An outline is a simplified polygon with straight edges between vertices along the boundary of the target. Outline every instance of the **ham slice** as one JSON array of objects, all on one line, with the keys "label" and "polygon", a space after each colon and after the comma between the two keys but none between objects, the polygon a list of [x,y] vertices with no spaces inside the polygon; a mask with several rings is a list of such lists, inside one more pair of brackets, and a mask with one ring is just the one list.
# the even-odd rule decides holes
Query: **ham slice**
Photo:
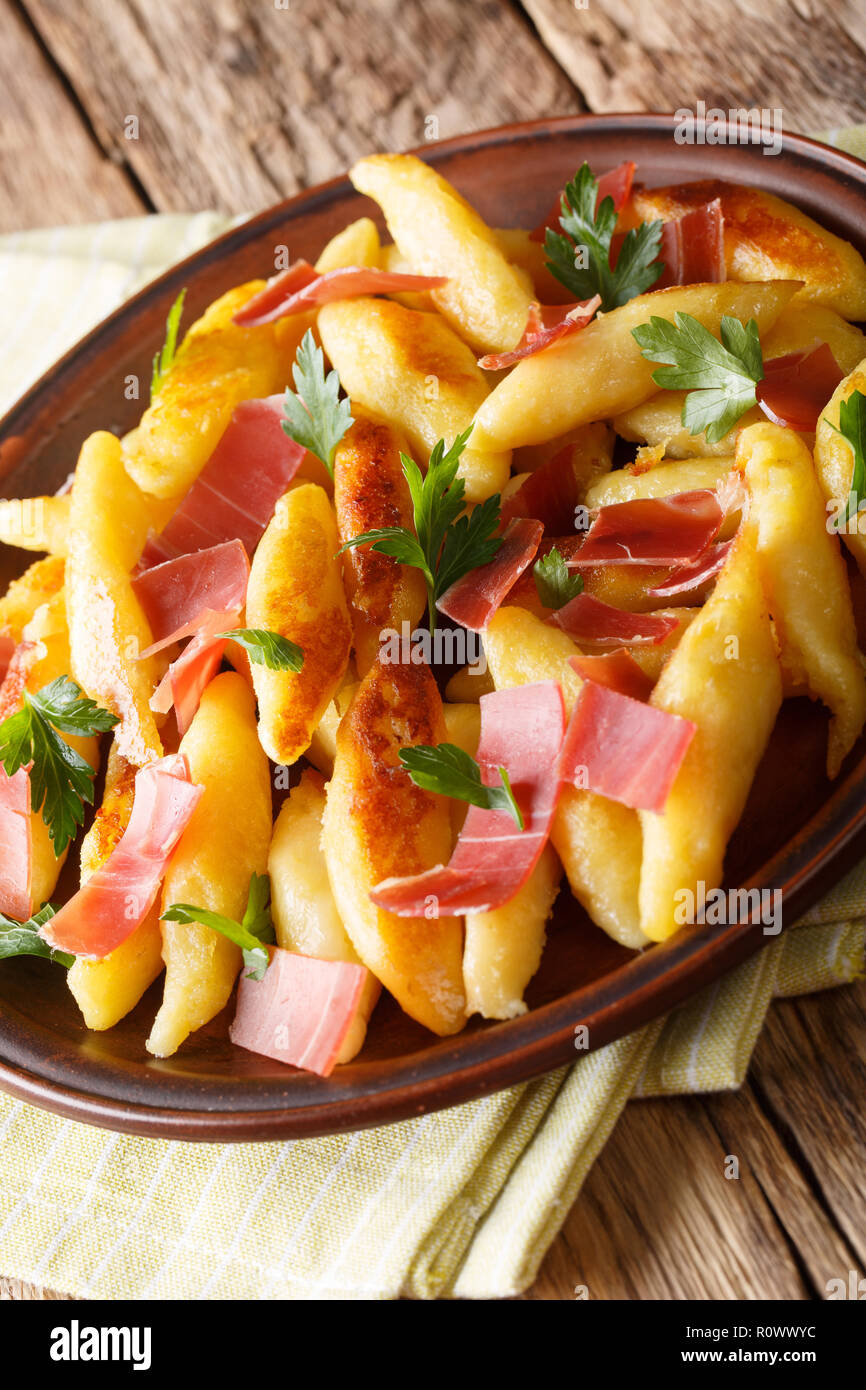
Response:
[{"label": "ham slice", "polygon": [[187,554],[147,569],[133,579],[133,587],[145,613],[155,641],[147,655],[197,630],[207,611],[232,612],[241,610],[245,604],[250,565],[242,541],[234,540],[203,550]]},{"label": "ham slice", "polygon": [[264,290],[247,302],[234,316],[234,323],[246,327],[262,325],[336,300],[369,295],[405,292],[422,292],[445,286],[449,277],[420,275],[386,271],[376,268],[353,266],[336,269],[320,275],[306,261],[300,261],[270,280]]},{"label": "ham slice", "polygon": [[[20,768],[10,777],[0,765],[0,913],[24,922],[32,915],[32,855],[31,798],[29,767]],[[43,644],[33,641],[23,641],[13,645],[11,657],[0,687],[0,724],[22,709],[27,680],[34,666],[44,653]]]},{"label": "ham slice", "polygon": [[441,613],[471,630],[480,632],[486,627],[510,590],[534,558],[543,534],[543,526],[540,521],[521,518],[510,521],[503,532],[499,549],[490,562],[468,572],[447,589],[435,605]]},{"label": "ham slice", "polygon": [[828,344],[823,343],[809,353],[796,353],[770,360],[764,364],[764,379],[757,384],[756,393],[757,401],[765,415],[775,423],[805,433],[811,433],[816,430],[819,417],[844,376]]},{"label": "ham slice", "polygon": [[574,529],[576,510],[581,500],[581,480],[574,465],[576,446],[569,444],[529,475],[515,492],[502,504],[500,516],[503,525],[517,517],[529,517],[541,521],[547,533],[555,535]]},{"label": "ham slice", "polygon": [[569,658],[569,664],[584,681],[591,681],[634,699],[643,701],[649,698],[655,683],[623,647],[613,651],[597,655],[583,655]]},{"label": "ham slice", "polygon": [[481,697],[481,735],[477,755],[485,785],[500,781],[498,767],[505,766],[526,826],[521,832],[508,812],[470,806],[450,862],[414,876],[384,880],[370,894],[373,903],[400,916],[415,917],[429,915],[431,898],[440,912],[451,914],[492,910],[512,898],[531,875],[548,837],[561,783],[557,764],[565,726],[565,712],[559,682],[551,681],[493,692]]},{"label": "ham slice", "polygon": [[665,598],[693,590],[698,588],[719,572],[724,564],[733,542],[733,540],[712,544],[696,559],[684,565],[674,568],[663,583],[647,591],[650,597]]},{"label": "ham slice", "polygon": [[632,564],[655,566],[683,564],[699,557],[717,535],[726,513],[714,490],[699,489],[662,498],[642,498],[603,506],[598,510],[582,546],[568,558],[568,565],[576,567],[595,565]]},{"label": "ham slice", "polygon": [[40,642],[25,640],[15,646],[0,688],[0,724],[23,707],[23,697],[27,681],[35,665],[44,654],[45,649]]},{"label": "ham slice", "polygon": [[632,161],[626,161],[599,177],[598,184],[598,190],[596,206],[598,208],[607,196],[613,200],[615,211],[620,212],[630,196],[637,165]]},{"label": "ham slice", "polygon": [[565,305],[543,306],[534,301],[531,305],[523,335],[514,349],[496,354],[488,354],[478,359],[478,365],[486,370],[499,370],[513,366],[518,362],[550,346],[558,340],[583,328],[590,322],[601,302],[600,296],[596,295],[589,300]]},{"label": "ham slice", "polygon": [[575,705],[562,748],[560,770],[562,781],[583,787],[633,808],[662,812],[669,793],[696,729],[693,722],[654,707],[590,680],[583,685]]},{"label": "ham slice", "polygon": [[[620,212],[630,195],[637,164],[631,161],[627,161],[599,177],[596,205],[596,211],[606,196],[612,198],[616,212]],[[563,193],[560,193],[546,216],[530,234],[530,240],[543,242],[548,226],[558,230]]]},{"label": "ham slice", "polygon": [[[238,626],[239,611],[221,612],[208,611],[199,618],[192,640],[177,659],[169,667],[150,700],[150,708],[156,712],[164,714],[174,707],[178,730],[182,736],[187,730],[197,710],[204,690],[220,667],[227,639],[214,635]],[[153,649],[148,649],[142,656],[149,655]]]},{"label": "ham slice", "polygon": [[181,555],[238,539],[251,556],[273,514],[275,507],[306,456],[306,450],[288,437],[282,428],[284,395],[241,401],[210,458],[162,532],[149,538],[139,567],[145,569]]},{"label": "ham slice", "polygon": [[112,853],[59,912],[39,929],[49,946],[89,958],[103,958],[123,942],[142,922],[155,901],[167,864],[183,833],[203,792],[201,787],[191,783],[187,761],[181,753],[148,764],[136,773],[133,806],[127,826]]},{"label": "ham slice", "polygon": [[16,646],[14,638],[6,633],[0,633],[0,683],[4,680]]},{"label": "ham slice", "polygon": [[10,777],[0,766],[0,913],[19,921],[27,921],[32,913],[32,851],[30,779],[28,769],[20,768]]},{"label": "ham slice", "polygon": [[580,593],[552,615],[550,622],[558,626],[579,643],[621,646],[628,644],[658,644],[678,626],[677,619],[673,616],[650,613],[642,614],[621,610],[585,593]]},{"label": "ham slice", "polygon": [[316,270],[307,260],[300,258],[286,269],[270,278],[263,290],[249,299],[234,318],[236,324],[245,324],[270,321],[266,316],[275,310],[274,317],[278,316],[280,306],[291,296],[315,281],[318,277]]},{"label": "ham slice", "polygon": [[229,1031],[230,1040],[237,1046],[325,1077],[332,1072],[347,1034],[356,1015],[368,975],[367,968],[354,963],[322,960],[275,947],[270,948],[270,963],[261,981],[243,975],[238,985],[236,1014]]},{"label": "ham slice", "polygon": [[724,225],[720,199],[716,200],[663,224],[660,248],[657,260],[664,264],[662,275],[652,286],[653,290],[679,285],[722,282],[727,278],[724,245]]}]

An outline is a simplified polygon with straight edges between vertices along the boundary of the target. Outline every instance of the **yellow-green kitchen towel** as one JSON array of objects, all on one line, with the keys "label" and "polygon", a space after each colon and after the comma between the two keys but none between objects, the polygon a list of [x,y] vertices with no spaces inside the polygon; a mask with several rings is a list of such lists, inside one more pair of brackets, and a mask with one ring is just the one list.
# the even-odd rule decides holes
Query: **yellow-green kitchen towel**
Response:
[{"label": "yellow-green kitchen towel", "polygon": [[[525,1290],[629,1097],[731,1089],[740,1086],[771,998],[839,986],[861,974],[866,946],[866,871],[863,864],[795,928],[672,1015],[543,1078],[455,1108],[369,1131],[285,1143],[202,1145],[127,1137],[58,1118],[0,1094],[0,1273],[74,1294],[103,1298],[281,1298],[504,1297]],[[215,214],[149,217],[93,226],[0,237],[0,411],[91,326],[160,269],[213,237],[228,224]]]}]

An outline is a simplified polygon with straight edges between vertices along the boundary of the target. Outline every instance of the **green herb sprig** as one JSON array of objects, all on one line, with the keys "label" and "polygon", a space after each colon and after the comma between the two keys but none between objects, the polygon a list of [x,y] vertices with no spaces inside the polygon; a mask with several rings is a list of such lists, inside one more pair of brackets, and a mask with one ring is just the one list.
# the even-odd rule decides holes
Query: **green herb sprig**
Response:
[{"label": "green herb sprig", "polygon": [[853,455],[853,468],[847,506],[837,525],[838,530],[858,513],[860,502],[866,495],[866,395],[855,389],[847,399],[841,399],[839,407],[839,426],[834,425],[825,415],[824,421],[849,444]]},{"label": "green herb sprig", "polygon": [[497,533],[500,516],[500,497],[496,493],[466,514],[465,483],[457,475],[460,458],[471,434],[471,426],[446,449],[444,440],[438,440],[432,452],[425,476],[411,457],[401,453],[402,468],[410,490],[414,516],[414,532],[404,527],[392,527],[366,532],[345,542],[340,552],[365,544],[421,571],[427,584],[429,625],[432,633],[436,624],[436,601],[451,585],[468,572],[491,561],[502,542]]},{"label": "green herb sprig", "polygon": [[293,374],[296,392],[286,387],[282,428],[289,437],[320,459],[332,477],[336,447],[353,423],[349,399],[340,399],[340,381],[336,369],[325,374],[323,350],[316,345],[312,332],[308,328],[297,351]]},{"label": "green herb sprig", "polygon": [[272,630],[252,628],[239,628],[216,634],[216,636],[230,639],[238,643],[246,652],[253,663],[263,665],[272,670],[298,672],[303,668],[304,656],[303,650],[289,639]]},{"label": "green herb sprig", "polygon": [[560,551],[555,546],[547,554],[536,561],[533,567],[533,575],[539,599],[544,606],[557,611],[583,591],[584,583],[582,576],[569,570],[565,560]]},{"label": "green herb sprig", "polygon": [[[658,260],[663,224],[658,220],[642,224],[625,235],[615,267],[610,264],[611,245],[617,219],[613,198],[606,196],[598,206],[598,183],[586,162],[566,186],[561,201],[560,232],[548,227],[544,235],[548,269],[579,300],[586,300],[597,294],[601,297],[601,311],[606,312],[649,290],[662,274],[664,267]],[[584,249],[587,265],[578,264],[575,254]]]},{"label": "green herb sprig", "polygon": [[23,707],[0,724],[0,762],[9,776],[30,764],[31,805],[40,809],[57,856],[64,851],[83,822],[85,804],[92,803],[95,769],[59,735],[91,736],[108,731],[118,723],[117,717],[87,698],[76,683],[64,674],[34,693],[23,691]]},{"label": "green herb sprig", "polygon": [[723,315],[720,326],[720,340],[690,314],[677,312],[673,323],[657,315],[631,331],[646,360],[668,364],[653,373],[652,381],[661,388],[688,391],[682,411],[682,423],[694,434],[705,432],[708,443],[716,443],[728,433],[744,413],[756,405],[756,386],[765,376],[757,321],[753,318],[745,324],[731,316]]},{"label": "green herb sprig", "polygon": [[175,359],[178,333],[186,292],[185,287],[180,292],[170,309],[166,322],[166,333],[163,347],[153,358],[150,394],[152,401],[161,388],[165,376]]},{"label": "green herb sprig", "polygon": [[269,955],[265,947],[276,940],[270,910],[270,883],[268,875],[253,874],[250,883],[247,906],[241,922],[204,908],[182,903],[172,904],[162,915],[160,919],[185,923],[196,922],[207,926],[221,934],[241,948],[248,978],[262,980],[269,963]]},{"label": "green herb sprig", "polygon": [[51,903],[45,903],[40,910],[24,923],[19,922],[0,914],[0,960],[25,955],[48,959],[68,969],[75,962],[75,956],[59,950],[52,949],[39,934],[39,928],[56,914],[56,910]]},{"label": "green herb sprig", "polygon": [[506,768],[502,765],[497,769],[501,779],[500,784],[490,786],[483,783],[479,763],[457,745],[443,742],[437,746],[419,745],[402,748],[399,753],[400,759],[415,784],[424,789],[467,802],[485,809],[505,811],[511,815],[520,830],[524,830],[524,819],[513,792]]}]

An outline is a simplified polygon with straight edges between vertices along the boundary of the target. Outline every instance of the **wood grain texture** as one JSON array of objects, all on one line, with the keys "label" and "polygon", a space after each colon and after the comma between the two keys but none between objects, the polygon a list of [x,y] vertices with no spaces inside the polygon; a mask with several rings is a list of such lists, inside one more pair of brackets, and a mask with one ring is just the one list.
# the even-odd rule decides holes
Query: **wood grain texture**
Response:
[{"label": "wood grain texture", "polygon": [[784,127],[806,133],[866,120],[866,87],[864,83],[866,20],[860,0],[696,0],[650,3],[645,0],[589,0],[584,9],[567,0],[523,0],[543,42],[571,76],[591,111],[673,110],[693,107],[700,98],[710,107],[782,109]]},{"label": "wood grain texture", "polygon": [[807,1291],[755,1175],[742,1163],[739,1180],[725,1178],[726,1150],[702,1102],[667,1098],[629,1105],[563,1228],[561,1238],[572,1255],[573,1287],[585,1285],[589,1299],[719,1299],[804,1298]]},{"label": "wood grain texture", "polygon": [[0,232],[56,223],[95,221],[108,217],[136,215],[147,207],[126,172],[104,154],[21,14],[5,0],[0,15]]},{"label": "wood grain texture", "polygon": [[[866,980],[853,986],[772,1005],[756,1049],[746,1085],[737,1093],[634,1102],[628,1106],[544,1262],[529,1299],[573,1299],[577,1286],[586,1286],[589,1298],[805,1299],[826,1297],[828,1280],[866,1271],[863,1172],[866,1138],[862,1111],[866,1077]],[[738,1158],[739,1178],[724,1176],[727,1157]]]},{"label": "wood grain texture", "polygon": [[[451,0],[328,0],[289,0],[287,9],[277,9],[271,0],[226,0],[176,4],[131,0],[26,0],[29,14],[59,66],[66,72],[104,147],[128,161],[160,211],[214,207],[231,214],[254,209],[343,172],[362,152],[406,147],[511,120],[583,109],[571,83],[535,38],[521,15],[503,0],[464,4]],[[129,114],[139,117],[138,139],[126,139],[124,123]]]},{"label": "wood grain texture", "polygon": [[14,1279],[8,1279],[0,1276],[0,1301],[18,1300],[23,1301],[52,1301],[56,1300],[69,1301],[69,1296],[64,1293],[42,1288]]}]

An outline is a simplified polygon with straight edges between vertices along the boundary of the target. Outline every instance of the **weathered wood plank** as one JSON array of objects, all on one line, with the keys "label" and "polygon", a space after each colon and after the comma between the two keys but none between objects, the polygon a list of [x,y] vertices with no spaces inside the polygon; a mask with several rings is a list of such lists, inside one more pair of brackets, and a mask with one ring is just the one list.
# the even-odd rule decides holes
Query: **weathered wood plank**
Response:
[{"label": "weathered wood plank", "polygon": [[[396,149],[511,120],[581,109],[575,90],[507,0],[468,5],[444,0],[411,5],[395,0],[290,0],[285,10],[263,0],[189,0],[182,5],[152,5],[143,0],[79,0],[74,9],[62,0],[26,0],[28,11],[88,113],[105,147],[127,159],[159,209],[217,208],[231,214],[254,208],[342,172],[358,155],[373,149]],[[138,139],[125,139],[125,119],[138,116]]]},{"label": "weathered wood plank", "polygon": [[[536,1300],[573,1298],[575,1285],[586,1284],[592,1298],[784,1298],[825,1297],[830,1278],[847,1278],[850,1268],[866,1274],[866,1199],[862,1179],[866,1132],[862,1103],[866,1088],[866,981],[852,987],[774,1003],[757,1047],[747,1083],[738,1093],[629,1104],[527,1295]],[[724,1160],[729,1154],[739,1158],[740,1178],[724,1178]]]},{"label": "weathered wood plank", "polygon": [[863,81],[866,26],[856,0],[832,5],[805,0],[727,0],[719,4],[692,4],[682,0],[653,4],[640,0],[591,0],[582,8],[568,0],[522,0],[543,41],[580,90],[589,108],[595,111],[668,110],[692,106],[700,98],[710,107],[782,109],[785,128],[809,132],[866,120],[866,86]]},{"label": "weathered wood plank", "polygon": [[[803,1299],[809,1294],[758,1181],[744,1163],[738,1181],[725,1178],[725,1148],[701,1101],[678,1098],[637,1102],[628,1106],[564,1225],[558,1244],[564,1241],[571,1256],[563,1268],[562,1250],[552,1250],[533,1291],[533,1297],[573,1298],[575,1286],[586,1286],[588,1299]],[[552,1274],[550,1293],[542,1292]]]},{"label": "weathered wood plank", "polygon": [[59,223],[79,222],[139,214],[145,206],[128,175],[102,152],[20,14],[10,5],[4,6],[0,31],[0,232]]},{"label": "weathered wood plank", "polygon": [[0,1276],[0,1301],[14,1300],[25,1301],[48,1301],[61,1300],[68,1301],[69,1296],[63,1293],[58,1293],[49,1289],[41,1288],[21,1281]]},{"label": "weathered wood plank", "polygon": [[[754,1065],[756,1081],[774,1127],[781,1131],[787,1147],[799,1153],[800,1166],[808,1171],[809,1181],[844,1236],[857,1260],[860,1275],[866,1274],[866,1186],[863,1179],[866,1148],[866,1115],[863,1110],[866,1093],[866,981],[860,981],[855,987],[779,1004],[772,1012],[757,1046]],[[849,1265],[832,1273],[846,1274]]]},{"label": "weathered wood plank", "polygon": [[[746,1165],[757,1183],[796,1255],[803,1275],[815,1296],[826,1297],[828,1280],[847,1273],[854,1257],[849,1245],[810,1182],[808,1174],[787,1147],[771,1116],[761,1104],[754,1085],[748,1083],[740,1092],[705,1098],[704,1104],[729,1156],[737,1158],[741,1168]],[[755,1064],[756,1075],[760,1075],[760,1064]]]}]

